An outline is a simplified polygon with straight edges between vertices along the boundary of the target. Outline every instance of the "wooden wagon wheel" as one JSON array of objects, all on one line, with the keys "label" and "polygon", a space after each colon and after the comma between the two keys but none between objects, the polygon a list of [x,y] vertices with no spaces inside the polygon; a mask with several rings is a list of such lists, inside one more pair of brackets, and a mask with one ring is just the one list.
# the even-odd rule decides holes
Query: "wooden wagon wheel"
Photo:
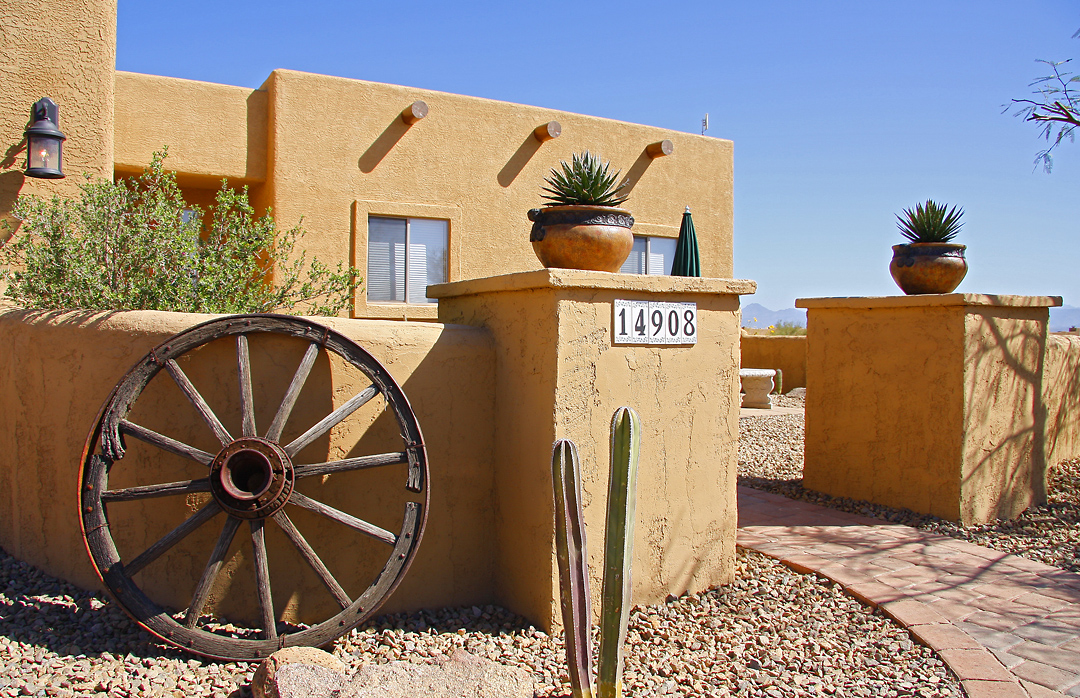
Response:
[{"label": "wooden wagon wheel", "polygon": [[[424,529],[429,500],[427,459],[420,428],[404,393],[381,364],[357,344],[324,326],[287,315],[231,316],[201,324],[175,336],[152,350],[118,382],[87,440],[80,471],[81,522],[86,545],[98,573],[113,597],[139,624],[163,640],[198,654],[221,659],[256,661],[285,646],[323,646],[369,618],[398,585],[416,553]],[[298,492],[297,483],[308,478],[396,465],[402,465],[404,510],[400,530],[395,533],[317,500]],[[265,532],[270,521],[280,529],[341,609],[336,615],[307,628],[278,622],[272,594]],[[376,540],[386,547],[386,563],[368,587],[355,598],[349,596],[288,515],[300,508]],[[382,395],[398,426],[403,443],[398,451],[309,464],[293,463],[302,449],[341,423],[376,395]],[[262,628],[243,637],[225,635],[203,614],[233,539],[241,528],[249,529],[253,573]],[[171,612],[142,590],[134,579],[190,534],[211,521],[222,527],[194,591],[187,609]],[[323,351],[339,356],[363,372],[372,383],[297,437],[285,443],[281,436],[314,363]],[[222,446],[215,455],[126,419],[145,388],[162,369],[192,404]],[[175,359],[224,337],[235,337],[242,436],[232,436]],[[266,333],[297,337],[310,342],[270,424],[257,435],[248,337]],[[182,496],[209,492],[209,499],[189,517],[139,554],[122,559],[110,528],[109,509],[152,498]],[[124,461],[126,436],[186,459],[194,477],[183,481],[109,489],[109,473],[141,464]]]}]

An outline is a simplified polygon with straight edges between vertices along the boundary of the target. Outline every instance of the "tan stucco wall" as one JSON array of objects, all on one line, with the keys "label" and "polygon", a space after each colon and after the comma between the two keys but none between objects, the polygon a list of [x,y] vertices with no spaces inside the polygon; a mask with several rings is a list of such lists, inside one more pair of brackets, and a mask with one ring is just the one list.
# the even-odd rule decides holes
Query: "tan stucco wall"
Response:
[{"label": "tan stucco wall", "polygon": [[792,389],[806,386],[807,340],[806,336],[770,336],[749,334],[743,331],[741,338],[741,367],[746,368],[757,368],[780,369],[782,373],[782,390],[786,392]]},{"label": "tan stucco wall", "polygon": [[[113,123],[113,76],[115,69],[116,0],[74,0],[58,3],[43,3],[26,0],[9,0],[0,5],[0,43],[3,47],[0,63],[0,146],[4,150],[0,162],[0,218],[6,217],[19,193],[45,196],[75,194],[83,172],[106,178],[112,174]],[[63,168],[68,177],[62,180],[27,179],[23,175],[26,165],[25,129],[29,124],[31,105],[43,96],[51,97],[59,106],[60,130],[68,137],[63,146]]]},{"label": "tan stucco wall", "polygon": [[[0,313],[0,547],[20,559],[89,589],[98,584],[81,540],[77,503],[79,455],[97,412],[114,385],[135,361],[162,340],[212,316],[151,312],[95,313],[33,313],[11,309]],[[431,506],[426,535],[409,574],[386,607],[386,611],[493,602],[493,493],[494,345],[484,329],[427,323],[320,319],[366,347],[402,385],[423,429],[431,468]],[[323,620],[338,608],[274,526],[268,535],[276,607],[296,619]],[[372,571],[365,540],[291,508],[290,512],[347,590],[357,594],[373,579],[385,556]],[[177,524],[194,503],[181,497],[110,506],[111,530],[128,560]],[[156,590],[159,602],[186,607],[221,523],[205,526],[163,564],[156,563],[139,576],[139,583]],[[216,452],[206,427],[162,373],[137,403],[139,423]],[[303,491],[349,511],[366,511],[400,525],[400,502],[382,500],[379,492],[404,489],[393,475],[369,470],[373,478],[342,473]],[[319,462],[334,457],[384,452],[401,448],[392,419],[377,416],[373,402],[371,415],[350,421],[303,451],[299,462]],[[257,336],[251,340],[258,423],[268,424],[305,348],[304,343],[282,339],[266,344]],[[319,359],[287,430],[301,431],[361,389],[355,369]],[[238,419],[234,345],[228,341],[206,348],[186,369],[228,426]],[[216,608],[234,618],[255,612],[249,546],[237,537]],[[187,478],[177,472],[184,462],[128,439],[130,453],[114,467],[113,486],[123,486],[125,461],[139,458],[140,485]]]},{"label": "tan stucco wall", "polygon": [[808,308],[807,392],[804,485],[832,495],[862,499],[970,523],[1015,515],[1040,493],[1040,479],[1046,464],[1039,400],[1048,306],[1061,303],[1055,298],[953,294],[941,296],[867,298],[799,299],[797,307]]},{"label": "tan stucco wall", "polygon": [[266,179],[268,116],[268,95],[266,91],[188,80],[174,79],[117,71],[115,75],[116,123],[115,167],[120,173],[139,172],[148,164],[153,153],[166,145],[170,148],[166,166],[182,174],[184,183],[204,181],[207,186],[217,187],[224,176],[236,184],[261,182]]},{"label": "tan stucco wall", "polygon": [[[271,206],[280,224],[290,226],[302,217],[309,233],[303,247],[326,263],[353,262],[366,273],[367,216],[372,215],[432,217],[450,220],[449,280],[454,281],[541,268],[528,241],[530,224],[525,211],[541,204],[540,184],[551,168],[585,148],[598,153],[636,181],[627,207],[634,213],[636,234],[677,237],[683,207],[692,206],[705,276],[728,277],[732,272],[732,145],[730,141],[540,108],[404,87],[277,69],[257,91],[169,78],[121,73],[117,75],[117,167],[142,167],[155,147],[170,145],[169,166],[180,171],[182,183],[224,175],[257,179],[253,163],[264,146],[268,163],[263,186],[252,189],[257,206]],[[435,306],[369,305],[361,293],[355,312],[356,316],[436,319]],[[409,128],[398,115],[415,100],[426,101],[429,115]],[[542,144],[531,135],[535,128],[553,119],[562,124],[562,136]],[[645,146],[663,139],[673,140],[674,154],[650,160]],[[250,133],[262,127],[261,100],[266,96],[265,136]],[[153,101],[153,119],[144,115],[146,101]]]},{"label": "tan stucco wall", "polygon": [[1064,460],[1080,457],[1080,336],[1050,334],[1047,338],[1042,381],[1044,400],[1046,406],[1047,462],[1052,466]]},{"label": "tan stucco wall", "polygon": [[[500,601],[548,628],[559,620],[550,457],[555,438],[574,439],[583,462],[583,493],[594,607],[598,611],[609,458],[610,418],[617,407],[628,404],[639,412],[643,424],[633,571],[633,602],[656,603],[672,593],[703,589],[732,579],[736,510],[734,490],[738,431],[738,341],[740,320],[738,294],[752,292],[752,282],[621,275],[563,270],[542,271],[436,286],[442,321],[485,326],[491,331],[496,347],[496,499],[499,503],[497,588]],[[697,345],[656,347],[612,345],[611,325],[614,298],[697,302],[699,337]]]}]

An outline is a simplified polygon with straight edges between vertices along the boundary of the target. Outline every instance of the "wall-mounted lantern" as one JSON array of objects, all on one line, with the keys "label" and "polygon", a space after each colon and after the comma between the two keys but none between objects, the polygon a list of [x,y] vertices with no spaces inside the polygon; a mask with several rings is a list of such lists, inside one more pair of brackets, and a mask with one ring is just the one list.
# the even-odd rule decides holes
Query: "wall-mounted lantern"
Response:
[{"label": "wall-mounted lantern", "polygon": [[62,170],[62,144],[66,137],[58,128],[58,105],[48,97],[44,97],[33,104],[31,112],[31,125],[24,131],[27,142],[27,165],[25,176],[37,178],[57,179],[66,177]]}]

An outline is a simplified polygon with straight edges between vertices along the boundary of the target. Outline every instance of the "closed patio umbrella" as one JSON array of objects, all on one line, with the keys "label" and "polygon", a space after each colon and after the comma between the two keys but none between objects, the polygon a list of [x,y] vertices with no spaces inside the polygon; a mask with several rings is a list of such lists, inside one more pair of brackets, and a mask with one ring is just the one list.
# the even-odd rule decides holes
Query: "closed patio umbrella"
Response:
[{"label": "closed patio umbrella", "polygon": [[673,261],[671,275],[691,277],[701,277],[699,252],[695,229],[689,206],[687,206],[682,219],[679,235]]}]

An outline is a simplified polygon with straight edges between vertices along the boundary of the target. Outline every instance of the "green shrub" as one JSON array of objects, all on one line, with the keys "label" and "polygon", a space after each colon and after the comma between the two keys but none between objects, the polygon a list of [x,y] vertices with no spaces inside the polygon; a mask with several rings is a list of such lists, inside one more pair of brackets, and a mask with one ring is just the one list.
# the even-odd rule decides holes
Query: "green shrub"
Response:
[{"label": "green shrub", "polygon": [[806,328],[792,322],[784,321],[779,321],[769,327],[769,335],[780,335],[789,336],[806,334]]},{"label": "green shrub", "polygon": [[17,232],[4,222],[10,240],[0,247],[0,280],[8,285],[4,294],[18,305],[32,309],[151,310],[216,313],[289,312],[336,315],[347,306],[361,281],[355,268],[339,265],[334,272],[314,258],[309,264],[304,253],[294,256],[296,242],[305,234],[300,225],[279,233],[270,213],[258,218],[248,200],[247,190],[233,191],[224,180],[204,226],[204,211],[185,202],[173,174],[163,169],[167,148],[155,154],[141,177],[115,182],[85,178],[78,199],[19,197],[11,214],[21,222]]}]

